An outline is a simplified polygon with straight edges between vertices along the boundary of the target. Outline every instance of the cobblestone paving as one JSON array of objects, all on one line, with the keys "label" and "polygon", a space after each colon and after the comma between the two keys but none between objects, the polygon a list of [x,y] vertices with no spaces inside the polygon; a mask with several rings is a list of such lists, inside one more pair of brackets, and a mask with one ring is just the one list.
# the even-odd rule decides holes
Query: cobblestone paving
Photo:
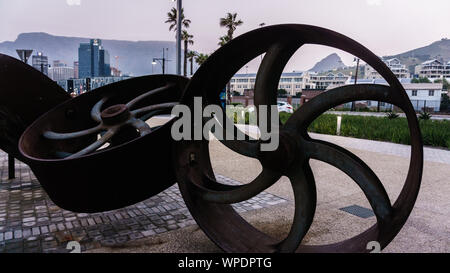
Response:
[{"label": "cobblestone paving", "polygon": [[[49,198],[36,179],[28,166],[16,160],[16,179],[8,180],[7,155],[0,150],[0,253],[9,252],[70,252],[66,248],[68,242],[75,240],[81,244],[81,251],[104,246],[120,245],[126,242],[181,228],[195,223],[185,206],[177,185],[173,186],[160,194],[137,204],[113,211],[91,214],[70,212],[57,207]],[[262,208],[286,202],[286,200],[271,194],[264,192],[249,200],[233,205],[238,212],[243,212]],[[239,184],[238,182],[220,175],[216,178],[221,182],[227,184]]]}]

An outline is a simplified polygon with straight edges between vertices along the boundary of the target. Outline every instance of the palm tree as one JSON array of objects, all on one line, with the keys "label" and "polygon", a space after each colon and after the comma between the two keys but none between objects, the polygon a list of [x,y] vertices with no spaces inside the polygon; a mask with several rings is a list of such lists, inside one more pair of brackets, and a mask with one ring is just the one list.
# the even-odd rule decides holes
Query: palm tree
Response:
[{"label": "palm tree", "polygon": [[[175,33],[177,29],[177,10],[176,8],[172,8],[170,12],[167,13],[167,20],[164,22],[170,24],[169,28],[169,32],[173,30]],[[185,18],[184,14],[184,10],[182,7],[181,11],[181,15],[182,27],[187,28],[189,28],[191,21],[192,20],[186,19]]]},{"label": "palm tree", "polygon": [[184,74],[182,75],[186,76],[187,74],[187,68],[188,50],[188,44],[193,45],[194,43],[193,39],[192,41],[193,35],[191,35],[185,30],[183,30],[182,35],[182,37],[181,37],[184,42]]},{"label": "palm tree", "polygon": [[190,75],[193,75],[193,65],[194,59],[197,55],[198,53],[194,51],[189,51],[187,54],[187,58],[189,59],[190,63]]},{"label": "palm tree", "polygon": [[226,17],[222,18],[220,18],[220,26],[223,27],[227,28],[227,35],[230,41],[231,40],[233,39],[234,30],[235,31],[237,27],[243,24],[243,21],[239,19],[238,21],[237,17],[237,13],[227,13]]},{"label": "palm tree", "polygon": [[[219,45],[222,46],[233,39],[234,32],[238,26],[242,25],[243,21],[239,19],[237,19],[237,13],[230,13],[228,12],[226,16],[224,18],[220,18],[220,26],[223,27],[227,28],[227,32],[226,36],[219,38],[220,40]],[[230,103],[231,99],[231,95],[230,92],[231,88],[231,84],[232,83],[228,82],[226,88],[227,99],[227,103]]]},{"label": "palm tree", "polygon": [[196,55],[196,59],[195,60],[198,65],[202,65],[207,59],[209,56],[208,54],[204,54],[200,53]]},{"label": "palm tree", "polygon": [[225,36],[223,36],[219,38],[219,42],[218,45],[221,46],[225,45],[229,40],[229,38],[226,34]]}]

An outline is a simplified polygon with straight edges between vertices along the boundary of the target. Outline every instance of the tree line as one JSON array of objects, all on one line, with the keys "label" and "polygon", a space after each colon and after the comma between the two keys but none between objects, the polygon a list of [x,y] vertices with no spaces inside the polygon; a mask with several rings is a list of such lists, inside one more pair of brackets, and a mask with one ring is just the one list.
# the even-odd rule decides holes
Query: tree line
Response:
[{"label": "tree line", "polygon": [[[182,32],[181,38],[184,44],[184,54],[183,73],[185,77],[187,74],[187,70],[188,60],[190,63],[190,74],[193,75],[193,63],[194,61],[199,65],[203,64],[209,56],[209,54],[202,53],[187,49],[188,47],[194,45],[194,36],[187,31],[191,24],[191,20],[186,18],[184,14],[184,9],[181,9],[181,18]],[[219,19],[219,23],[220,27],[224,27],[227,31],[225,35],[219,37],[218,45],[222,46],[224,45],[233,39],[234,33],[237,27],[243,24],[243,21],[237,18],[237,13],[232,13],[228,12],[224,17]],[[167,14],[167,20],[164,22],[169,24],[169,31],[177,31],[177,8],[172,8]]]}]

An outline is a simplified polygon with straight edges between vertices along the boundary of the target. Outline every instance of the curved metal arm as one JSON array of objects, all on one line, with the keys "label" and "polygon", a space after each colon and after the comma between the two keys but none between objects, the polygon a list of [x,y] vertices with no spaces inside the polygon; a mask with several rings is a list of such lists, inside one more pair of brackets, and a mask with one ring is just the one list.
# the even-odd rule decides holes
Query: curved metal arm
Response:
[{"label": "curved metal arm", "polygon": [[76,138],[85,136],[93,134],[99,132],[103,127],[102,125],[98,125],[98,126],[88,129],[80,131],[69,133],[58,133],[51,131],[47,131],[43,133],[43,136],[48,139],[55,140],[64,140]]},{"label": "curved metal arm", "polygon": [[151,90],[133,99],[126,104],[126,106],[130,109],[137,103],[142,100],[151,96],[165,91],[175,86],[175,84],[174,83],[170,83],[162,87]]},{"label": "curved metal arm", "polygon": [[146,135],[152,131],[151,127],[144,121],[142,120],[133,118],[133,119],[130,120],[130,124],[135,128],[139,130],[140,137]]},{"label": "curved metal arm", "polygon": [[96,121],[99,122],[101,122],[102,121],[101,116],[101,108],[103,105],[108,99],[109,98],[105,97],[103,98],[95,104],[91,111],[91,118]]},{"label": "curved metal arm", "polygon": [[66,158],[66,159],[70,159],[78,157],[91,153],[95,151],[108,142],[116,132],[116,130],[114,129],[110,129],[100,138],[96,141],[87,147],[67,157]]},{"label": "curved metal arm", "polygon": [[161,109],[169,109],[179,104],[178,102],[167,102],[169,103],[164,103],[152,105],[141,108],[131,111],[131,114],[135,116],[147,113],[148,112]]},{"label": "curved metal arm", "polygon": [[363,191],[373,209],[376,216],[380,223],[385,222],[392,216],[393,211],[389,197],[383,185],[375,173],[358,157],[349,151],[343,148],[328,142],[311,139],[305,143],[306,154],[308,157],[325,162],[341,170],[353,179]]},{"label": "curved metal arm", "polygon": [[[243,185],[235,186],[227,186],[220,189],[212,190],[198,184],[192,183],[195,188],[200,198],[204,199],[203,200],[216,203],[229,204],[241,202],[249,199],[255,196],[277,182],[281,175],[277,172],[267,169],[263,169],[262,171],[251,183]],[[205,176],[204,179],[208,179]]]}]

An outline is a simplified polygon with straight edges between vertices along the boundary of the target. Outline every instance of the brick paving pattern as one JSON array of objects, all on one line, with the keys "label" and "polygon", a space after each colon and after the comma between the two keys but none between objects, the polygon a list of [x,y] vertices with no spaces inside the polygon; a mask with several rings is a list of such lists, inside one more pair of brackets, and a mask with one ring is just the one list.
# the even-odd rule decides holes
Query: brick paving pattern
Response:
[{"label": "brick paving pattern", "polygon": [[[137,204],[120,209],[106,212],[89,214],[83,213],[76,213],[59,208],[50,200],[31,171],[28,166],[16,160],[16,179],[8,180],[7,155],[0,150],[0,253],[9,252],[71,252],[66,248],[69,241],[78,241],[81,246],[81,251],[106,246],[122,245],[126,242],[185,227],[195,223],[184,203],[177,185],[171,187],[158,195]],[[249,200],[233,205],[238,212],[243,212],[267,207],[286,202],[286,200],[265,192]],[[240,184],[238,182],[223,176],[217,175],[218,181],[227,184]]]}]

